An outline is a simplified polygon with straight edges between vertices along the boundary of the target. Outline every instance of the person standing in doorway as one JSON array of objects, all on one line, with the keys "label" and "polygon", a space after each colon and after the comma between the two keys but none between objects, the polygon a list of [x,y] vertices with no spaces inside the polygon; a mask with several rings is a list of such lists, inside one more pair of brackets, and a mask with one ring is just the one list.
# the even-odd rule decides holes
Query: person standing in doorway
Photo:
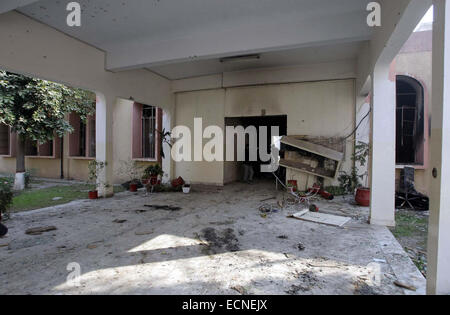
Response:
[{"label": "person standing in doorway", "polygon": [[249,145],[247,142],[245,149],[245,160],[243,164],[244,170],[244,172],[243,181],[249,184],[253,184],[254,170],[251,160],[250,162],[250,156],[249,152],[250,148],[249,149]]}]

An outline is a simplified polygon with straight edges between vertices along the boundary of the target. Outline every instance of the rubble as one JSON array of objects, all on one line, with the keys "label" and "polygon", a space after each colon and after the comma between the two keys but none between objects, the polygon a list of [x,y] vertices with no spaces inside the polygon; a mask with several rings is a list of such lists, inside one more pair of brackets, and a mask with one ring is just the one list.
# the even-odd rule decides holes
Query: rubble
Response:
[{"label": "rubble", "polygon": [[31,228],[27,230],[26,230],[25,234],[30,235],[40,235],[46,232],[54,231],[58,229],[54,226],[49,226],[47,227],[43,227]]}]

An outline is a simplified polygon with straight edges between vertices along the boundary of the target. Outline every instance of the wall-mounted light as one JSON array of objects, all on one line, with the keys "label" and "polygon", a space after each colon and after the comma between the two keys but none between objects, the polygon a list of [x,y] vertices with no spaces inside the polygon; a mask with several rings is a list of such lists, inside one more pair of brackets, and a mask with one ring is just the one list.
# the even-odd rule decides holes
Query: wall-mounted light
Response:
[{"label": "wall-mounted light", "polygon": [[244,55],[227,57],[221,58],[220,61],[222,63],[241,62],[252,61],[261,59],[261,58],[260,54],[251,54],[249,55]]}]

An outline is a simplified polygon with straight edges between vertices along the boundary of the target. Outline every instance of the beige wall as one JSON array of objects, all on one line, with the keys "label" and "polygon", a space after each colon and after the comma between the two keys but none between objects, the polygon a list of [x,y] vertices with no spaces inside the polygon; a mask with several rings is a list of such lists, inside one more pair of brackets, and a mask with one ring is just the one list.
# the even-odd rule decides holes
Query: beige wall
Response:
[{"label": "beige wall", "polygon": [[[224,126],[224,117],[261,116],[263,109],[267,115],[288,115],[288,135],[298,135],[332,137],[342,136],[351,131],[354,124],[355,98],[354,80],[349,80],[323,81],[319,82],[267,85],[231,88],[192,92],[178,93],[176,99],[176,125],[193,126],[194,117],[203,117],[203,127],[210,125]],[[219,162],[212,163],[202,162],[183,162],[175,165],[175,174],[193,182],[222,184],[231,180],[236,177],[236,169],[234,164]],[[346,146],[345,159],[342,168],[348,171],[351,167],[352,142],[348,142]],[[337,184],[329,180],[325,184]],[[232,172],[231,176],[228,172]]]},{"label": "beige wall", "polygon": [[[114,107],[113,122],[113,161],[114,183],[117,184],[131,180],[123,171],[123,167],[124,163],[129,162],[132,158],[132,138],[133,106],[134,102],[129,100],[118,99]],[[155,162],[150,162],[139,160],[137,164],[139,168],[143,169],[148,166],[157,163]]]},{"label": "beige wall", "polygon": [[[194,118],[203,118],[203,128],[212,125],[218,126],[224,129],[224,119],[225,89],[217,89],[211,90],[194,92],[180,93],[176,95],[175,126],[186,126],[191,129],[192,145],[192,161],[194,156],[194,149],[193,142]],[[224,181],[224,171],[223,162],[190,162],[182,161],[175,164],[175,177],[181,176],[186,181],[192,183],[223,185]]]},{"label": "beige wall", "polygon": [[[203,128],[213,124],[224,128],[224,117],[259,116],[264,109],[267,115],[288,115],[288,135],[322,136],[327,137],[341,136],[351,131],[354,124],[354,110],[355,106],[354,87],[354,80],[338,80],[307,83],[266,85],[176,93],[175,125],[185,125],[193,130],[194,117],[203,117]],[[128,179],[125,174],[120,174],[120,167],[123,161],[131,160],[132,118],[133,101],[119,99],[114,106],[113,117],[113,157],[114,183],[120,183]],[[175,177],[182,176],[187,182],[198,183],[221,185],[238,179],[240,175],[240,167],[236,163],[212,162],[180,162],[175,164]],[[65,136],[64,147],[64,170],[66,178],[86,180],[88,176],[88,159],[73,158],[68,157],[69,139]],[[27,158],[27,169],[33,170],[36,176],[54,178],[60,178],[60,159]],[[0,173],[14,173],[15,167],[15,158],[0,158]],[[350,158],[352,150],[352,143],[348,141],[346,151],[346,159],[342,169],[349,170],[351,166]],[[142,167],[152,164],[148,162],[139,162]],[[294,179],[299,175],[290,173],[288,177]],[[336,184],[328,180],[327,185]]]},{"label": "beige wall", "polygon": [[[130,161],[131,157],[132,121],[132,117],[133,101],[118,99],[114,107],[113,121],[114,157],[113,165],[114,175],[114,184],[119,184],[130,179],[120,172],[121,161]],[[86,181],[88,180],[88,163],[93,159],[87,158],[69,157],[69,136],[64,137],[64,172],[65,178]],[[34,176],[48,178],[60,178],[60,159],[50,158],[31,157],[26,159],[26,167]],[[0,173],[11,174],[15,173],[15,158],[0,157]],[[155,162],[149,162],[139,161],[138,165],[143,168]]]}]

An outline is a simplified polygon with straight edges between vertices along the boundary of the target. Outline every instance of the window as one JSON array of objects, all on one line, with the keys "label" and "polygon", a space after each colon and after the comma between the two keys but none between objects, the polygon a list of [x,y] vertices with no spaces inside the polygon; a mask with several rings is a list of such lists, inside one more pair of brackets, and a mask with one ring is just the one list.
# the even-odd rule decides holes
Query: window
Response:
[{"label": "window", "polygon": [[135,103],[133,109],[133,126],[132,153],[133,159],[160,160],[159,147],[159,131],[161,130],[162,120],[162,110],[157,107]]},{"label": "window", "polygon": [[142,157],[144,158],[155,159],[156,157],[155,153],[156,149],[156,108],[151,106],[143,105],[142,126],[142,153],[143,151]]},{"label": "window", "polygon": [[30,157],[56,158],[59,158],[60,154],[59,149],[60,151],[60,146],[61,142],[59,138],[54,138],[56,139],[41,144],[36,141],[30,140],[25,140],[25,156]]},{"label": "window", "polygon": [[2,155],[6,156],[10,155],[10,145],[11,147],[10,140],[10,129],[8,126],[1,124],[0,125],[0,155]]},{"label": "window", "polygon": [[96,143],[95,116],[89,116],[85,122],[81,119],[79,115],[75,113],[71,113],[69,116],[69,121],[70,125],[74,128],[74,132],[69,135],[69,156],[73,157],[94,158],[96,157]]},{"label": "window", "polygon": [[30,157],[34,157],[55,158],[59,158],[60,139],[58,138],[55,140],[51,140],[45,143],[40,144],[36,141],[30,140],[25,140],[25,156]]},{"label": "window", "polygon": [[[25,145],[25,156],[30,157],[38,157],[59,158],[59,153],[60,143],[59,139],[55,140],[50,140],[49,142],[42,144],[38,144],[38,141],[26,140]],[[16,151],[16,134],[10,132],[10,128],[5,125],[0,125],[0,156],[15,157]]]},{"label": "window", "polygon": [[424,165],[425,140],[424,125],[425,125],[424,112],[424,91],[422,85],[416,80],[407,76],[397,76],[397,94],[396,117],[396,163],[402,165]]}]

